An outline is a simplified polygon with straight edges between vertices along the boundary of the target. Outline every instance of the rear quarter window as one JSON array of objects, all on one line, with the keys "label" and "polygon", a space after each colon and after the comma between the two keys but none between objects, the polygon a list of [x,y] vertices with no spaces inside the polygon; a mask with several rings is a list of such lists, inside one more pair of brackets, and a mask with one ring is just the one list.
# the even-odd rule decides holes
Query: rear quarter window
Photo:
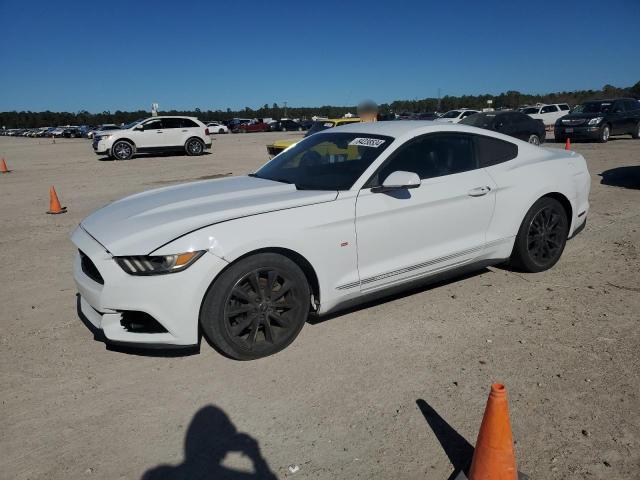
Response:
[{"label": "rear quarter window", "polygon": [[490,137],[475,135],[476,151],[480,168],[484,168],[499,164],[516,158],[518,154],[518,146],[513,143]]},{"label": "rear quarter window", "polygon": [[182,128],[194,128],[198,127],[198,124],[197,124],[193,121],[192,120],[187,118],[182,118],[181,121]]}]

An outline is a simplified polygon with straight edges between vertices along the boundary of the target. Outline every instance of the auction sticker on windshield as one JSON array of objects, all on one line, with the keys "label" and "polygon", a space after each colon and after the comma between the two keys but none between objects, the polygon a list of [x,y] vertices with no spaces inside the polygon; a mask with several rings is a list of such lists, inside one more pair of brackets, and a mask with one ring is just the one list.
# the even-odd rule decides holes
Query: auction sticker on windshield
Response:
[{"label": "auction sticker on windshield", "polygon": [[385,140],[373,138],[363,138],[359,137],[354,139],[348,144],[350,145],[363,146],[377,148],[386,142]]}]

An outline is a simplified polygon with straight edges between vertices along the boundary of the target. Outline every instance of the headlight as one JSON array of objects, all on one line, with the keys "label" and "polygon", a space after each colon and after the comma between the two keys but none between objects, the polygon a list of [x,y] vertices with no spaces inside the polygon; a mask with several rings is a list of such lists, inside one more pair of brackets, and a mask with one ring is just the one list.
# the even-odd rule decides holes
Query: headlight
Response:
[{"label": "headlight", "polygon": [[113,136],[111,135],[102,135],[97,137],[98,141],[107,140],[111,138]]},{"label": "headlight", "polygon": [[127,273],[133,275],[158,275],[178,272],[186,269],[205,253],[205,251],[197,251],[178,254],[161,256],[133,256],[113,257],[119,266]]},{"label": "headlight", "polygon": [[602,121],[603,119],[603,117],[596,117],[589,120],[588,125],[596,125]]}]

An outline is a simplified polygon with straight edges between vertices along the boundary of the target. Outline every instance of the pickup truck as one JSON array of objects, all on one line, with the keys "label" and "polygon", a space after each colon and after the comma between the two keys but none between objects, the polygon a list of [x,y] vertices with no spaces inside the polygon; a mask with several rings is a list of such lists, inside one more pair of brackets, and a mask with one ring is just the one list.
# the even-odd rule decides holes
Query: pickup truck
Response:
[{"label": "pickup truck", "polygon": [[553,127],[556,121],[563,116],[569,113],[569,104],[563,103],[561,104],[540,104],[533,106],[525,107],[520,110],[521,112],[530,116],[531,118],[541,120],[544,124],[546,128],[548,126]]},{"label": "pickup truck", "polygon": [[565,142],[567,138],[576,139],[586,139],[595,140],[603,143],[607,142],[612,135],[620,135],[629,134],[636,139],[640,137],[640,102],[632,98],[587,101],[577,107],[569,114],[558,119],[555,124],[554,133],[556,142]]}]

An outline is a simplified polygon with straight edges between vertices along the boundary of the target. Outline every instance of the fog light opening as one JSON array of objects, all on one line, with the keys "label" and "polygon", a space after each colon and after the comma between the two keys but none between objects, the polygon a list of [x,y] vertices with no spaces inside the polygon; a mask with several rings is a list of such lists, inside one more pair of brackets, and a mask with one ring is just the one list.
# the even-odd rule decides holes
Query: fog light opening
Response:
[{"label": "fog light opening", "polygon": [[122,318],[120,323],[126,331],[133,333],[167,333],[167,330],[156,320],[152,316],[145,312],[135,311],[121,311]]}]

